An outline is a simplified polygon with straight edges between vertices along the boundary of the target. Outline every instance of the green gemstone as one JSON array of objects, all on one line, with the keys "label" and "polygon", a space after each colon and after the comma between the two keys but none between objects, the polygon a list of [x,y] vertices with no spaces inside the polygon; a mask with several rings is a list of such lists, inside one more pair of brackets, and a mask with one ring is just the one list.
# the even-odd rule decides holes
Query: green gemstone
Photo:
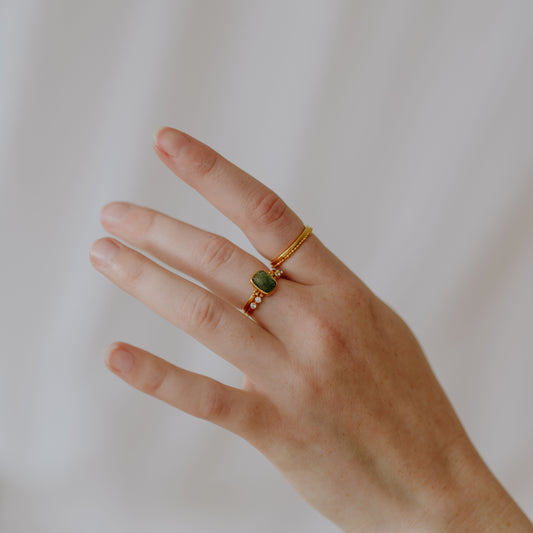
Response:
[{"label": "green gemstone", "polygon": [[251,280],[253,286],[264,294],[268,294],[272,292],[276,287],[277,283],[275,279],[271,275],[265,271],[260,270],[254,274]]}]

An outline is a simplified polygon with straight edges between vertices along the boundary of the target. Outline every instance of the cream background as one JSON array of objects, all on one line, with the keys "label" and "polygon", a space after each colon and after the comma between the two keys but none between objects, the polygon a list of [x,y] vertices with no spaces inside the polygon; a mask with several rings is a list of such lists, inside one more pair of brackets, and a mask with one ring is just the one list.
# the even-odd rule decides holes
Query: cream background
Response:
[{"label": "cream background", "polygon": [[226,236],[251,251],[241,232],[165,168],[151,149],[153,129],[170,124],[197,137],[276,190],[315,230],[318,236],[410,324],[482,456],[529,516],[533,517],[533,343],[531,334],[533,289],[533,2],[521,1],[149,1],[0,0],[0,234],[2,249],[0,393],[0,531],[33,532],[334,532],[338,529],[304,503],[261,455],[234,435],[177,411],[128,387],[105,369],[101,353],[115,340],[130,342],[185,367],[238,386],[241,378],[236,370],[111,284],[88,263],[90,243],[105,234],[98,221],[102,205],[116,199],[146,205]]}]

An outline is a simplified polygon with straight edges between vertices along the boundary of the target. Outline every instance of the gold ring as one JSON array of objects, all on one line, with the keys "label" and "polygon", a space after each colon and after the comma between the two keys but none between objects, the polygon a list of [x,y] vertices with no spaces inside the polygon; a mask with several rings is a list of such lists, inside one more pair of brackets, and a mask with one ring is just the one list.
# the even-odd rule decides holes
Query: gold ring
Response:
[{"label": "gold ring", "polygon": [[249,279],[254,289],[252,294],[245,304],[242,309],[243,313],[249,316],[263,300],[264,297],[270,295],[277,289],[278,281],[284,272],[277,268],[299,248],[312,232],[312,228],[307,225],[291,245],[274,259],[271,262],[271,271],[259,270]]},{"label": "gold ring", "polygon": [[261,270],[257,271],[250,279],[250,282],[254,288],[254,291],[242,309],[245,314],[249,316],[257,307],[262,301],[264,297],[272,294],[277,288],[278,281],[276,280],[281,276],[282,271],[276,269],[268,272]]},{"label": "gold ring", "polygon": [[310,235],[313,229],[310,226],[306,226],[304,229],[291,245],[274,259],[271,261],[271,265],[272,269],[276,269],[296,251]]}]

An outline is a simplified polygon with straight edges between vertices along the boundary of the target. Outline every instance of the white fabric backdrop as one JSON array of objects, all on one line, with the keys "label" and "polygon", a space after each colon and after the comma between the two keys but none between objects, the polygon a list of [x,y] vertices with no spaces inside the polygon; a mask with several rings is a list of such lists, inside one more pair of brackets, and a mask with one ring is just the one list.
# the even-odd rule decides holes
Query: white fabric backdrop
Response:
[{"label": "white fabric backdrop", "polygon": [[533,516],[533,343],[531,334],[533,290],[533,2],[527,1],[464,1],[134,1],[0,0],[0,202],[2,258],[0,392],[0,530],[7,532],[294,532],[334,532],[338,529],[302,501],[264,457],[234,435],[177,411],[127,386],[105,369],[101,353],[114,340],[130,342],[192,370],[238,386],[242,378],[236,370],[110,283],[89,264],[90,243],[105,234],[98,221],[102,205],[116,199],[143,204],[226,236],[252,251],[240,232],[168,170],[152,151],[152,130],[168,124],[194,135],[279,192],[326,244],[410,324],[483,458],[529,516]]}]

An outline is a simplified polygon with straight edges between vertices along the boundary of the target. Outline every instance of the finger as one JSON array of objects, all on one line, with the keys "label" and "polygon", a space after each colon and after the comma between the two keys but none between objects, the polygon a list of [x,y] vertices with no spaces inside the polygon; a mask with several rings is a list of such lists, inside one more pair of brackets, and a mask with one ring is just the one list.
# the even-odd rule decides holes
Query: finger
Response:
[{"label": "finger", "polygon": [[110,345],[105,352],[105,363],[110,370],[130,385],[143,392],[167,403],[193,416],[209,421],[250,440],[262,429],[263,415],[263,405],[253,393],[228,386],[203,375],[191,372],[178,367],[161,358],[141,349],[125,343],[118,342]]},{"label": "finger", "polygon": [[[271,261],[294,241],[304,228],[303,222],[273,191],[230,162],[206,145],[184,133],[168,127],[155,132],[154,149],[165,164],[182,179],[194,188],[218,209],[240,227],[260,254]],[[289,278],[302,283],[316,283],[328,276],[335,262],[331,253],[322,244],[315,235],[311,235],[300,249],[283,264],[282,268]]]},{"label": "finger", "polygon": [[207,232],[149,208],[122,202],[114,202],[104,206],[101,217],[103,228],[137,248],[142,249],[172,267],[196,279],[209,289],[235,306],[241,308],[251,294],[249,279],[254,272],[267,268],[263,263],[228,240],[215,234]]},{"label": "finger", "polygon": [[280,358],[283,351],[279,341],[259,325],[249,319],[226,302],[199,286],[167,270],[144,256],[113,239],[103,238],[94,242],[91,251],[91,263],[96,268],[118,286],[139,300],[151,309],[193,337],[238,368],[253,379],[275,374],[276,360]]},{"label": "finger", "polygon": [[[213,292],[241,310],[253,291],[249,280],[258,270],[269,270],[260,261],[223,237],[202,230],[151,209],[123,202],[114,202],[103,207],[102,214],[102,225],[111,233],[123,239],[130,244],[151,254],[177,270],[193,277]],[[253,317],[271,332],[280,331],[278,325],[287,319],[279,315],[279,308],[285,308],[291,301],[293,294],[289,287],[294,283],[283,278],[283,291],[276,295],[277,306],[261,305]]]}]

